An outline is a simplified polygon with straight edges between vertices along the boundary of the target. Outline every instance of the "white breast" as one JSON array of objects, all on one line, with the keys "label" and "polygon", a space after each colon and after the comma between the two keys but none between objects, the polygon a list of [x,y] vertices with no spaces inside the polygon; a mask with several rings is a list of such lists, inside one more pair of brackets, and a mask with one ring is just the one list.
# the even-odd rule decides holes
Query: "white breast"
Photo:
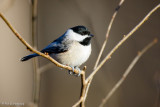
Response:
[{"label": "white breast", "polygon": [[59,62],[66,65],[73,66],[79,66],[85,62],[86,62],[86,61],[89,57],[91,53],[91,44],[87,46],[84,46],[78,43],[79,42],[74,42],[67,52],[65,52],[57,54],[52,54],[51,56],[57,60]]}]

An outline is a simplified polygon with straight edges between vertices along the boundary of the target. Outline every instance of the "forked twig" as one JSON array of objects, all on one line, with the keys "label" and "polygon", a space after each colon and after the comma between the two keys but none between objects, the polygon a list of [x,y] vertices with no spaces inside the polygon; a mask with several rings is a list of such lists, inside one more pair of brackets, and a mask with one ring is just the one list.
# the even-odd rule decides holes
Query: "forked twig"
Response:
[{"label": "forked twig", "polygon": [[[159,8],[160,8],[160,4],[158,5],[154,8],[144,17],[140,23],[131,30],[127,35],[123,37],[123,39],[119,41],[119,42],[109,53],[100,63],[98,66],[98,62],[99,62],[97,59],[97,63],[95,68],[91,74],[85,79],[85,74],[84,70],[83,69],[81,77],[82,81],[82,90],[80,100],[75,104],[76,106],[80,104],[81,102],[81,107],[85,106],[84,105],[85,100],[87,95],[86,92],[88,92],[89,88],[88,86],[89,86],[92,79],[97,72],[104,64],[107,60],[111,58],[112,55],[124,42],[143,24],[152,14],[153,13]],[[68,70],[72,70],[73,69],[69,66],[68,66],[61,64],[48,55],[47,55],[36,50],[25,41],[20,35],[11,25],[4,16],[0,13],[0,16],[8,26],[18,39],[30,50],[35,53],[39,54],[39,55],[44,57],[51,61],[53,63],[57,66]],[[75,69],[74,72],[78,74],[79,71]],[[102,53],[101,53],[102,55],[104,48],[103,50],[102,48]],[[103,48],[106,46],[104,44],[104,47]],[[108,36],[105,37],[108,38]],[[141,51],[140,55],[142,53]],[[112,21],[111,23],[113,23]],[[85,70],[85,66],[84,68]],[[109,36],[109,33],[108,34]],[[100,57],[99,58],[100,60]]]},{"label": "forked twig", "polygon": [[[125,0],[120,0],[120,2],[116,9],[115,10],[115,11],[113,15],[109,24],[108,29],[107,27],[106,37],[105,41],[104,41],[100,51],[97,59],[95,65],[93,69],[95,69],[97,66],[101,57],[107,43],[110,31],[114,20],[118,12],[118,11],[123,3],[124,1]],[[82,104],[80,106],[84,107],[82,106],[84,106],[84,103],[86,99],[90,85],[92,81],[92,79],[85,84],[86,85],[84,90],[84,86],[82,87],[81,88],[81,95],[79,101],[78,101],[72,106],[74,107],[79,106],[77,105]],[[86,94],[82,95],[82,92]]]},{"label": "forked twig", "polygon": [[[85,92],[85,96],[87,96],[87,95],[91,81],[94,76],[97,72],[104,64],[107,60],[111,58],[112,54],[125,42],[133,33],[137,31],[139,27],[140,27],[144,24],[145,20],[146,22],[148,18],[159,8],[160,8],[160,4],[159,4],[151,10],[139,23],[139,24],[136,25],[127,35],[122,38],[123,39],[119,41],[119,42],[108,54],[101,62],[93,71],[85,80],[86,81],[86,85],[87,85],[85,90],[83,89]],[[83,102],[84,99],[85,101],[86,97],[83,99],[84,96],[82,97],[77,101],[76,106],[74,104],[74,107],[76,107],[79,103]]]},{"label": "forked twig", "polygon": [[107,60],[109,60],[115,51],[129,38],[134,32],[138,30],[138,27],[139,29],[142,25],[142,23],[143,25],[145,21],[146,22],[151,15],[159,8],[160,8],[160,4],[159,4],[151,10],[139,23],[139,24],[134,27],[127,35],[124,35],[123,39],[119,41],[119,42],[109,53],[101,62],[96,68],[88,77],[86,80],[88,82],[92,77],[93,79],[93,77],[97,72],[104,64]]},{"label": "forked twig", "polygon": [[[106,36],[104,37],[106,37],[105,41],[104,41],[100,51],[97,59],[93,70],[95,70],[99,62],[103,52],[107,43],[111,29],[112,26],[118,12],[118,11],[124,2],[124,0],[120,0],[120,1],[117,7],[116,8],[114,13],[113,14],[110,22],[107,29]],[[88,80],[88,84],[86,90],[86,94],[84,98],[84,102],[85,101],[88,93],[89,88],[93,78],[92,79],[91,78],[89,82]]]},{"label": "forked twig", "polygon": [[124,0],[120,0],[120,1],[116,9],[115,10],[114,14],[113,14],[110,22],[107,29],[106,36],[104,37],[106,37],[105,41],[104,41],[100,51],[97,59],[95,64],[94,69],[96,68],[99,62],[105,47],[107,43],[108,39],[111,29],[112,26],[114,21],[119,9],[120,9],[121,6],[124,2]]},{"label": "forked twig", "polygon": [[138,52],[137,56],[136,56],[126,70],[121,78],[114,86],[102,101],[102,102],[99,107],[103,107],[106,102],[107,104],[107,102],[109,99],[115,92],[120,86],[126,78],[131,71],[133,67],[134,67],[137,62],[145,52],[147,52],[151,47],[157,43],[157,39],[155,39],[145,47],[141,50],[143,51]]},{"label": "forked twig", "polygon": [[84,103],[82,103],[84,98],[85,97],[83,97],[85,93],[86,86],[85,75],[86,67],[85,65],[83,69],[84,73],[81,74],[81,86],[82,84],[81,89],[80,98],[78,102],[77,102],[71,107],[77,107],[80,103],[82,107],[84,106]]}]

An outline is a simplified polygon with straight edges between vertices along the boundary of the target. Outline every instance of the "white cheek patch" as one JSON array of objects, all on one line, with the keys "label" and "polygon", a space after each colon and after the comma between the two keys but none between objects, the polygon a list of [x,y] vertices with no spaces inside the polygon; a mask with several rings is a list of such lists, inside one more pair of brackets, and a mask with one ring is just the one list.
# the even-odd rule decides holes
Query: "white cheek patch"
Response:
[{"label": "white cheek patch", "polygon": [[83,35],[83,36],[79,34],[74,32],[73,30],[69,29],[68,29],[66,33],[66,34],[70,40],[72,40],[79,41],[79,42],[84,40],[86,38],[90,36],[86,35]]}]

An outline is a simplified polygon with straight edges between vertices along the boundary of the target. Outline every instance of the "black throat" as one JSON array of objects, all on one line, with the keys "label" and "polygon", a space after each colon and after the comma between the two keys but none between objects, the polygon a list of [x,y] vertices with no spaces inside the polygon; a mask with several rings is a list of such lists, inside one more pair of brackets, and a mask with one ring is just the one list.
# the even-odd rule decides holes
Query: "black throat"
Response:
[{"label": "black throat", "polygon": [[88,37],[83,40],[84,41],[78,42],[81,44],[85,46],[88,46],[91,42],[91,37]]}]

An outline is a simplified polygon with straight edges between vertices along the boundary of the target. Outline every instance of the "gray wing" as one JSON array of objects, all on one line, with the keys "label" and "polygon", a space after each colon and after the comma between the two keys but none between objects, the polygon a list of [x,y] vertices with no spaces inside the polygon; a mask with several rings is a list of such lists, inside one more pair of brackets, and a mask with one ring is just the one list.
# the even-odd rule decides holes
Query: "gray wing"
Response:
[{"label": "gray wing", "polygon": [[64,41],[66,41],[65,36],[66,35],[63,35],[57,39],[50,44],[42,50],[40,51],[43,53],[47,52],[49,54],[56,53],[54,54],[65,52],[68,50],[68,46],[66,42]]},{"label": "gray wing", "polygon": [[69,49],[68,48],[66,45],[54,43],[52,43],[49,45],[40,52],[44,53],[47,52],[48,54],[55,53],[60,53],[65,52]]}]

